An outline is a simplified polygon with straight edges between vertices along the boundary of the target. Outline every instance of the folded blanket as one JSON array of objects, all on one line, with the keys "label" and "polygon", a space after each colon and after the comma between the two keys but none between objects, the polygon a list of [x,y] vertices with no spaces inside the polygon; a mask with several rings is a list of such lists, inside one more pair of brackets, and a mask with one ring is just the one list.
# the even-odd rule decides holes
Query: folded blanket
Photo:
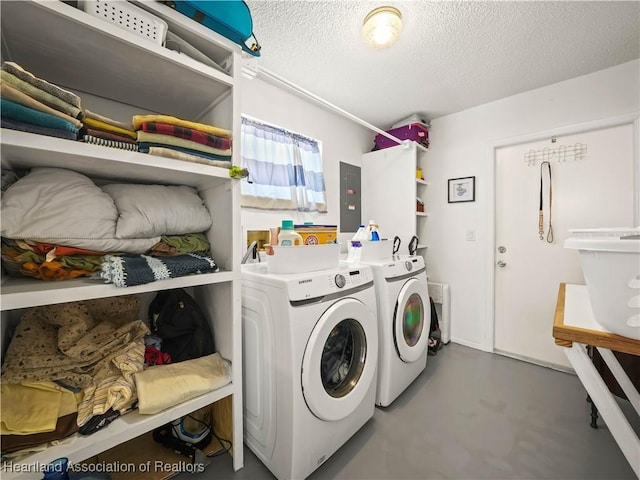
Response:
[{"label": "folded blanket", "polygon": [[58,417],[77,412],[77,401],[74,393],[52,382],[46,381],[42,382],[31,382],[13,383],[3,382],[0,386],[0,395],[2,406],[1,413],[0,432],[4,435],[29,435],[35,433],[51,432],[55,430]]},{"label": "folded blanket", "polygon": [[79,129],[74,125],[67,121],[57,117],[19,104],[11,101],[4,98],[0,98],[0,108],[2,117],[8,118],[48,128],[52,128],[62,130],[66,130],[77,135]]},{"label": "folded blanket", "polygon": [[0,83],[0,96],[19,104],[63,119],[71,123],[78,128],[82,127],[82,122],[75,118],[60,111],[50,107],[24,93],[7,83]]},{"label": "folded blanket", "polygon": [[61,99],[66,102],[76,107],[81,108],[81,98],[72,92],[68,91],[37,77],[30,72],[26,71],[19,65],[13,62],[4,62],[1,68],[11,74],[24,81],[29,83],[42,90]]},{"label": "folded blanket", "polygon": [[94,118],[85,118],[83,121],[85,126],[99,130],[118,134],[126,136],[135,140],[136,138],[136,132],[132,130],[125,129],[118,126],[107,123],[101,120],[98,120]]},{"label": "folded blanket", "polygon": [[118,121],[91,111],[85,108],[84,113],[84,119],[89,118],[93,119],[127,130],[131,131],[135,130],[132,124]]},{"label": "folded blanket", "polygon": [[139,414],[154,414],[195,397],[222,387],[231,382],[231,364],[221,356],[218,352],[207,356],[172,364],[152,366],[143,371],[134,374],[139,400]]},{"label": "folded blanket", "polygon": [[2,117],[0,121],[0,126],[4,128],[42,135],[66,139],[69,140],[77,140],[77,134],[70,131],[44,127],[21,121],[8,118]]},{"label": "folded blanket", "polygon": [[212,147],[188,140],[168,135],[150,133],[142,131],[137,131],[137,139],[140,144],[142,142],[160,144],[170,146],[175,146],[200,152],[222,156],[231,156],[231,149],[224,150]]},{"label": "folded blanket", "polygon": [[[74,413],[60,417],[57,421],[55,430],[51,432],[26,435],[2,435],[1,439],[2,453],[3,459],[15,456],[24,456],[25,454],[44,450],[48,446],[48,442],[55,442],[59,444],[59,440],[66,438],[77,432],[78,428],[76,420],[78,413]],[[14,453],[14,455],[7,455],[10,453]]]},{"label": "folded blanket", "polygon": [[138,145],[134,142],[128,142],[117,140],[107,139],[101,136],[97,137],[92,135],[82,135],[82,142],[91,144],[130,151],[138,151],[139,149]]},{"label": "folded blanket", "polygon": [[214,135],[194,129],[168,124],[153,122],[146,122],[141,125],[141,130],[145,132],[168,135],[185,139],[222,150],[227,150],[231,148],[231,139],[228,137],[223,137]]},{"label": "folded blanket", "polygon": [[112,297],[31,308],[25,310],[7,350],[2,370],[2,382],[42,381],[46,380],[59,381],[71,387],[85,388],[95,384],[93,379],[106,368],[110,368],[114,358],[121,354],[123,348],[148,334],[150,329],[140,320],[134,320],[138,317],[140,306],[139,300],[134,294],[116,297]]},{"label": "folded blanket", "polygon": [[211,257],[194,254],[184,254],[175,256],[158,258],[145,255],[125,256],[116,256],[106,255],[102,270],[94,277],[103,279],[107,283],[112,283],[118,287],[126,287],[150,283],[159,280],[184,276],[195,273],[211,273],[219,270],[214,261]]},{"label": "folded blanket", "polygon": [[200,130],[200,131],[223,137],[232,137],[232,131],[210,125],[189,121],[166,115],[135,115],[132,120],[133,126],[135,130],[140,130],[142,123],[153,122],[162,123]]},{"label": "folded blanket", "polygon": [[101,130],[90,128],[85,127],[81,132],[94,137],[99,138],[110,140],[123,142],[132,144],[136,144],[136,140],[128,136],[122,135],[116,133],[103,131]]},{"label": "folded blanket", "polygon": [[0,70],[0,78],[3,82],[7,82],[19,90],[33,98],[49,106],[67,114],[77,119],[82,112],[81,109],[63,100],[62,99],[32,85],[25,81],[20,79],[4,70]]},{"label": "folded blanket", "polygon": [[151,155],[158,156],[196,163],[225,168],[230,168],[232,164],[230,156],[220,156],[178,147],[174,146],[166,146],[159,144],[145,142],[138,145],[141,152],[145,152]]}]

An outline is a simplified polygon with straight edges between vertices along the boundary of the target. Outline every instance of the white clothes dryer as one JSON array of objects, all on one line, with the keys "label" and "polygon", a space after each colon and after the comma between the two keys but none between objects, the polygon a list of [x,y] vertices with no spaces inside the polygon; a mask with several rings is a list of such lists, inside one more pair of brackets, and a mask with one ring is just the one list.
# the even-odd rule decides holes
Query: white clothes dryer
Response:
[{"label": "white clothes dryer", "polygon": [[375,406],[378,354],[378,333],[375,292],[371,268],[367,266],[341,266],[334,269],[302,274],[269,274],[266,263],[242,265],[242,304],[244,379],[244,438],[247,445],[278,479],[304,479],[326,460],[373,416]]},{"label": "white clothes dryer", "polygon": [[431,312],[424,258],[420,256],[401,256],[378,261],[367,261],[373,270],[375,287],[377,296],[379,341],[379,356],[376,404],[384,407],[390,405],[418,376],[426,368],[431,318]]}]

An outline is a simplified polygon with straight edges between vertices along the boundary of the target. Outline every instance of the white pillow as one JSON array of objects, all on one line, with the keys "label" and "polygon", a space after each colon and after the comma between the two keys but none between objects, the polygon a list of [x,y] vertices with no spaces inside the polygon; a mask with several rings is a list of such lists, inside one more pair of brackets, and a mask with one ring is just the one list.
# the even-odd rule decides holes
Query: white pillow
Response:
[{"label": "white pillow", "polygon": [[109,184],[101,188],[113,198],[119,214],[116,229],[116,238],[143,238],[161,235],[179,235],[206,231],[212,224],[212,220],[208,210],[194,188],[186,186],[174,186],[127,184]]},{"label": "white pillow", "polygon": [[1,236],[15,239],[32,239],[54,243],[59,239],[65,239],[67,245],[81,245],[74,240],[114,238],[118,213],[112,198],[98,187],[87,177],[74,171],[57,168],[33,168],[30,173],[13,184],[2,196],[2,213]]}]

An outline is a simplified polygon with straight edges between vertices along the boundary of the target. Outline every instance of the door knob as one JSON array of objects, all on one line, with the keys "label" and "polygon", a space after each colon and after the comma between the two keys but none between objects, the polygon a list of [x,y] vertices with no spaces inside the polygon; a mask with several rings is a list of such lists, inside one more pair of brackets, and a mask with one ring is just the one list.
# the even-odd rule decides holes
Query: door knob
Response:
[{"label": "door knob", "polygon": [[501,268],[504,268],[506,266],[506,262],[505,262],[501,260],[497,262],[497,266]]}]

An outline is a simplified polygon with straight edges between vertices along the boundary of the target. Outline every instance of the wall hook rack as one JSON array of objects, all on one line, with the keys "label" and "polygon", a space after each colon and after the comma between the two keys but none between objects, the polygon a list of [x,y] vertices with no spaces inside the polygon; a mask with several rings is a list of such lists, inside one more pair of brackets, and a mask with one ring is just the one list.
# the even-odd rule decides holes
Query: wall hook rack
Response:
[{"label": "wall hook rack", "polygon": [[552,148],[547,148],[536,150],[531,150],[524,154],[524,160],[528,166],[535,166],[539,162],[545,161],[561,163],[570,160],[581,160],[587,155],[587,144],[577,143],[573,145],[562,145]]}]

